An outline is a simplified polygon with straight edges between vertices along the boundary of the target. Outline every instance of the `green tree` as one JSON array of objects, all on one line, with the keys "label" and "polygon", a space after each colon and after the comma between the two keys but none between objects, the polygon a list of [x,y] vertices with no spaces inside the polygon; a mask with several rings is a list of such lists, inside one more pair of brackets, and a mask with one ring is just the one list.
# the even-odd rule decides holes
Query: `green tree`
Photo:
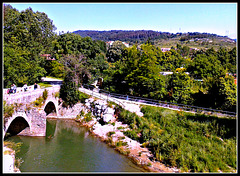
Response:
[{"label": "green tree", "polygon": [[115,41],[108,49],[106,55],[108,59],[108,62],[115,62],[121,59],[122,59],[124,50],[127,47],[120,41]]},{"label": "green tree", "polygon": [[221,96],[223,100],[222,102],[221,109],[236,112],[236,107],[237,91],[237,87],[234,83],[234,77],[229,75],[224,76],[226,77],[220,77],[219,92],[219,96]]},{"label": "green tree", "polygon": [[8,87],[14,82],[17,86],[21,86],[26,83],[28,84],[32,84],[39,81],[41,77],[47,74],[44,68],[44,59],[39,55],[41,54],[50,51],[52,45],[51,41],[55,36],[54,30],[56,29],[52,22],[45,13],[39,12],[33,12],[31,8],[25,10],[20,12],[12,7],[11,5],[4,5],[4,26],[3,24],[4,42],[4,87]]},{"label": "green tree", "polygon": [[208,93],[207,91],[208,98],[209,96],[208,100],[211,107],[217,109],[221,109],[231,111],[236,111],[236,85],[234,84],[234,80],[233,76],[227,75],[226,76],[226,71],[224,75],[224,73],[218,77],[209,77],[205,79],[204,80],[204,85],[206,86]]},{"label": "green tree", "polygon": [[74,79],[75,79],[74,73],[70,71],[66,74],[66,75],[60,89],[60,93],[59,95],[62,100],[63,100],[65,105],[68,106],[73,107],[79,100],[79,90],[78,92],[77,87]]},{"label": "green tree", "polygon": [[193,60],[187,69],[194,78],[199,79],[210,77],[212,77],[216,75],[220,75],[224,70],[224,67],[222,66],[220,61],[215,56],[211,55],[207,56],[204,54],[198,54]]},{"label": "green tree", "polygon": [[88,82],[91,77],[90,69],[87,64],[87,58],[83,55],[76,55],[78,56],[73,55],[69,55],[67,56],[61,57],[59,60],[60,63],[64,65],[64,69],[66,72],[70,72],[73,74],[73,78],[72,78],[76,85],[78,85],[78,86]]},{"label": "green tree", "polygon": [[127,55],[124,59],[125,64],[125,73],[127,73],[126,77],[125,79],[129,86],[129,88],[133,90],[136,95],[147,97],[156,97],[161,98],[164,96],[165,92],[165,82],[164,78],[160,73],[161,70],[159,64],[158,66],[157,58],[157,54],[156,54],[159,49],[154,46],[150,44],[145,44],[141,45],[141,50],[137,50],[136,46],[128,49]]},{"label": "green tree", "polygon": [[53,42],[54,54],[53,54],[57,59],[65,55],[76,55],[76,56],[81,54],[88,58],[92,59],[96,57],[96,55],[100,53],[101,51],[98,43],[94,41],[89,37],[84,37],[84,38],[77,34],[71,33],[66,33],[58,36],[57,38],[58,39]]},{"label": "green tree", "polygon": [[88,61],[88,65],[90,68],[91,75],[91,79],[90,81],[91,83],[101,77],[102,77],[106,76],[104,74],[104,70],[108,69],[109,65],[106,59],[103,54],[99,54],[93,59],[89,59]]},{"label": "green tree", "polygon": [[176,103],[187,104],[192,104],[193,100],[192,99],[192,90],[193,82],[189,75],[187,75],[183,70],[176,72],[174,70],[173,74],[168,76],[168,88],[167,86],[168,93],[168,97],[167,99],[171,101]]}]

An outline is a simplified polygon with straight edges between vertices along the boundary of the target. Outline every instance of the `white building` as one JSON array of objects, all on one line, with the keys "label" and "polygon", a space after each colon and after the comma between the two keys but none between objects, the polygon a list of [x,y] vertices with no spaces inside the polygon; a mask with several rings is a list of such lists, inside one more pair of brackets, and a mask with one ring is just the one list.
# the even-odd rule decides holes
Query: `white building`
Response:
[{"label": "white building", "polygon": [[162,53],[163,52],[170,51],[172,49],[170,48],[161,48]]},{"label": "white building", "polygon": [[[114,41],[109,41],[105,43],[109,44],[110,47],[112,45]],[[125,42],[121,42],[127,47],[129,47],[129,44]]]}]

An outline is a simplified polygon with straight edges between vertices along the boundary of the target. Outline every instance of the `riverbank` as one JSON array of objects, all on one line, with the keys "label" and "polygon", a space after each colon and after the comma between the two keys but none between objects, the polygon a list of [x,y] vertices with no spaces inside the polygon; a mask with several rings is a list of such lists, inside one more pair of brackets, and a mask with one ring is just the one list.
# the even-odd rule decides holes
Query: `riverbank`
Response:
[{"label": "riverbank", "polygon": [[3,146],[3,173],[20,173],[19,167],[18,169],[15,165],[15,151],[5,146]]},{"label": "riverbank", "polygon": [[[122,154],[130,158],[136,165],[140,166],[149,172],[170,173],[176,173],[180,171],[176,168],[171,168],[166,166],[159,161],[155,161],[153,156],[149,150],[143,146],[138,142],[129,138],[129,137],[125,136],[123,132],[129,129],[128,125],[121,122],[117,120],[117,116],[116,113],[112,114],[111,120],[104,124],[100,123],[99,118],[94,117],[90,120],[86,122],[86,118],[83,114],[83,116],[79,118],[78,114],[79,115],[82,110],[85,114],[91,110],[93,111],[93,109],[89,109],[86,105],[79,103],[71,108],[64,108],[60,107],[59,111],[61,115],[57,118],[74,119],[82,125],[88,128],[91,134],[99,138],[113,148]],[[125,104],[128,110],[133,111],[138,114],[142,115],[138,106],[134,104]],[[107,105],[107,103],[101,100],[103,104]],[[99,111],[99,109],[95,109],[95,111]],[[111,108],[114,109],[114,104]]]}]

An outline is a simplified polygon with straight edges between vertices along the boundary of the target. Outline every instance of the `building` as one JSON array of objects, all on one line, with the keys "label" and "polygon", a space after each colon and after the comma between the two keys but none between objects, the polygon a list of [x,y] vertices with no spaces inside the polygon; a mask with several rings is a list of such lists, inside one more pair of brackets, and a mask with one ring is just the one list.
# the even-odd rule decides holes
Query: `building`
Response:
[{"label": "building", "polygon": [[121,42],[127,47],[129,47],[129,44],[125,42]]},{"label": "building", "polygon": [[174,73],[170,71],[166,71],[164,72],[160,72],[160,74],[165,75],[163,76],[172,74]]},{"label": "building", "polygon": [[172,49],[170,48],[161,48],[162,53],[163,52],[170,51]]},{"label": "building", "polygon": [[114,41],[109,41],[105,43],[109,44],[110,47],[112,45]]},{"label": "building", "polygon": [[[107,41],[109,42],[105,42],[110,46],[115,42],[113,41]],[[129,44],[125,42],[121,42],[127,47],[129,47]]]},{"label": "building", "polygon": [[[164,75],[164,76],[173,74],[174,73],[170,71],[166,71],[164,72],[160,72],[160,74]],[[186,73],[188,76],[189,74],[189,72],[183,72]]]},{"label": "building", "polygon": [[39,56],[44,57],[46,57],[46,60],[55,60],[55,58],[51,58],[51,55],[49,54],[42,54]]}]

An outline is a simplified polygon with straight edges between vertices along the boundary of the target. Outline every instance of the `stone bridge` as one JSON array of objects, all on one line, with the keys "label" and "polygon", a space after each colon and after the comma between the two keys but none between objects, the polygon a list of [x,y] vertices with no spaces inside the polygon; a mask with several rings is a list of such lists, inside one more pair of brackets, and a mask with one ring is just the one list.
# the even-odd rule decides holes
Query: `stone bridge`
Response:
[{"label": "stone bridge", "polygon": [[39,89],[26,91],[26,92],[22,91],[14,94],[7,94],[3,90],[3,100],[9,105],[14,105],[14,113],[9,118],[4,118],[3,131],[3,139],[6,133],[10,133],[12,135],[18,134],[32,136],[45,136],[46,130],[46,119],[48,114],[53,113],[57,116],[58,114],[58,98],[55,93],[60,91],[60,86],[52,86],[54,87],[46,88],[48,92],[48,96],[46,100],[38,107],[34,107],[32,102],[33,102],[38,98],[43,95],[44,89]]}]

